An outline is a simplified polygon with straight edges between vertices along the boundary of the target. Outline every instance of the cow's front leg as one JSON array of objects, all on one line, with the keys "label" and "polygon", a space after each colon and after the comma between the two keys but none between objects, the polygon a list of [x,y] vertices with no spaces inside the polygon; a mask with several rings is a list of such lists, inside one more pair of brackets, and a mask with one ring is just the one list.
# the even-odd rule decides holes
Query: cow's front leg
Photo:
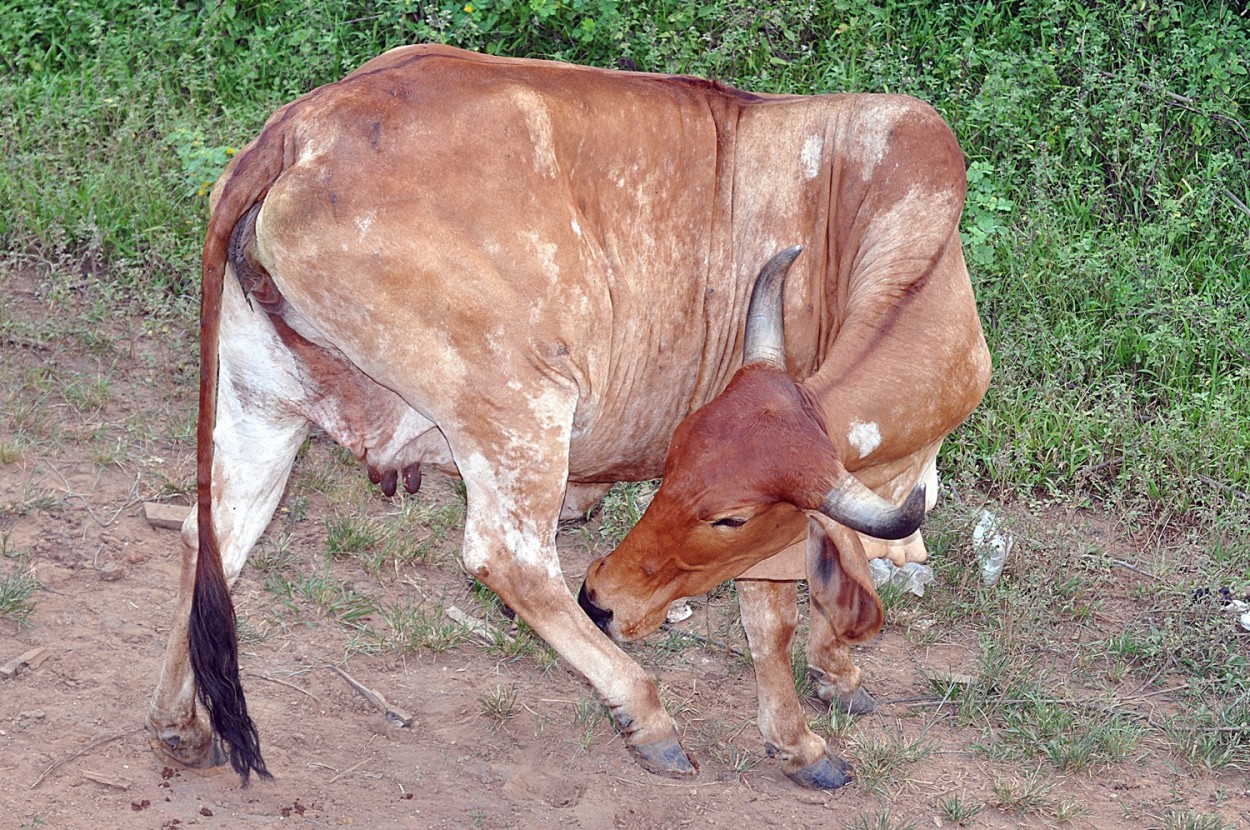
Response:
[{"label": "cow's front leg", "polygon": [[871,638],[880,630],[885,615],[868,569],[865,551],[859,534],[817,514],[810,523],[807,553],[810,597],[809,632],[807,651],[809,672],[814,682],[816,695],[823,701],[854,714],[868,714],[876,708],[876,702],[863,687],[861,670],[851,660],[850,645]]},{"label": "cow's front leg", "polygon": [[578,606],[563,579],[554,544],[567,473],[567,446],[551,439],[560,435],[549,427],[526,434],[518,430],[489,442],[475,435],[476,447],[454,446],[466,461],[459,464],[466,484],[468,501],[463,556],[466,569],[491,589],[600,692],[641,766],[654,773],[672,776],[692,776],[697,770],[679,743],[674,722],[662,706],[656,687],[644,671],[592,623]]},{"label": "cow's front leg", "polygon": [[737,586],[743,627],[747,635],[757,680],[758,706],[758,724],[769,754],[781,762],[783,772],[802,787],[833,790],[849,780],[849,766],[830,752],[825,741],[808,728],[793,681],[791,647],[797,622],[796,582],[752,579],[738,579]]}]

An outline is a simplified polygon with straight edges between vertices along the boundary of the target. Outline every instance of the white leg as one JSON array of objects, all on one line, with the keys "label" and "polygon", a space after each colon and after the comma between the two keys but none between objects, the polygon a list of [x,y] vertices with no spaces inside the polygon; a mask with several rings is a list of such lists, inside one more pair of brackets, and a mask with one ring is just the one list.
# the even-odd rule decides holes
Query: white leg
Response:
[{"label": "white leg", "polygon": [[[264,315],[247,307],[232,280],[228,282],[223,312],[221,364],[214,435],[213,512],[225,576],[233,584],[246,561],[246,557],[270,521],[283,492],[296,453],[307,432],[307,421],[284,405],[293,380],[289,355],[282,349]],[[178,596],[160,679],[152,699],[147,720],[156,752],[187,766],[209,766],[225,760],[207,724],[197,716],[195,683],[188,653],[188,629],[197,553],[197,520],[194,512],[182,527],[183,555]]]}]

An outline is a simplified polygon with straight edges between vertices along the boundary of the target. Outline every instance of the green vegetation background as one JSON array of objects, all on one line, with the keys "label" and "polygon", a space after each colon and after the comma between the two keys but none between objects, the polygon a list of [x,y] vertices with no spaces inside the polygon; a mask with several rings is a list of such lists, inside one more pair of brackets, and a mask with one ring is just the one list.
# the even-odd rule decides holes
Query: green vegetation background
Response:
[{"label": "green vegetation background", "polygon": [[66,0],[53,4],[0,0],[0,239],[5,251],[54,261],[107,262],[111,287],[128,300],[194,314],[196,257],[205,214],[207,185],[274,108],[397,44],[434,40],[487,51],[654,71],[695,73],[763,92],[886,91],[912,94],[933,103],[955,128],[969,161],[969,195],[962,231],[996,365],[996,380],[985,404],[948,446],[946,468],[997,496],[1092,501],[1154,526],[1197,520],[1222,527],[1236,579],[1250,579],[1244,522],[1250,512],[1250,189],[1247,179],[1250,25],[1245,11],[1227,3],[1066,0],[992,2],[660,0],[530,0],[301,2],[273,0],[154,4],[140,0]]}]

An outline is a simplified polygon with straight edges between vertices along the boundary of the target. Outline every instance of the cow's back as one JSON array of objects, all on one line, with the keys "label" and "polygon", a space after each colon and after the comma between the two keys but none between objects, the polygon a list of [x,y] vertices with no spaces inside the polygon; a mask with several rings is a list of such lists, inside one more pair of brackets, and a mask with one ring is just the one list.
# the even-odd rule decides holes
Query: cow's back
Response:
[{"label": "cow's back", "polygon": [[438,46],[398,48],[278,112],[267,129],[281,130],[286,168],[266,197],[257,225],[259,255],[280,289],[314,332],[433,421],[454,426],[465,399],[492,385],[523,384],[535,367],[576,384],[580,395],[570,459],[573,476],[604,481],[656,475],[676,422],[720,391],[740,362],[741,321],[750,284],[759,265],[779,249],[798,242],[809,248],[792,273],[786,304],[788,354],[794,375],[805,378],[824,364],[848,318],[862,236],[845,218],[859,216],[872,169],[861,162],[893,132],[890,123],[868,124],[855,116],[870,100],[887,109],[919,105],[907,98],[866,96],[771,97],[750,95],[704,81],[478,55]]}]

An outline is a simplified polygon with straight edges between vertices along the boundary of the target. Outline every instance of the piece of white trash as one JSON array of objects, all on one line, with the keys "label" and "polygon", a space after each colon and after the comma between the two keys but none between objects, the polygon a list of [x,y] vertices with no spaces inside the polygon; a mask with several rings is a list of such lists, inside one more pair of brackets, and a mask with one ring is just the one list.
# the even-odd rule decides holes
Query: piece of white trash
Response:
[{"label": "piece of white trash", "polygon": [[683,621],[689,618],[693,612],[689,604],[684,600],[677,600],[671,604],[666,616],[667,623],[675,623]]},{"label": "piece of white trash", "polygon": [[973,530],[973,549],[980,564],[982,579],[985,585],[991,586],[997,583],[1014,543],[1012,534],[999,532],[997,518],[987,510],[981,510],[980,520]]},{"label": "piece of white trash", "polygon": [[927,585],[933,582],[935,578],[931,567],[917,562],[906,562],[900,569],[887,559],[871,559],[869,563],[870,573],[875,585],[879,587],[887,583],[901,585],[904,589],[919,597],[923,596]]}]

